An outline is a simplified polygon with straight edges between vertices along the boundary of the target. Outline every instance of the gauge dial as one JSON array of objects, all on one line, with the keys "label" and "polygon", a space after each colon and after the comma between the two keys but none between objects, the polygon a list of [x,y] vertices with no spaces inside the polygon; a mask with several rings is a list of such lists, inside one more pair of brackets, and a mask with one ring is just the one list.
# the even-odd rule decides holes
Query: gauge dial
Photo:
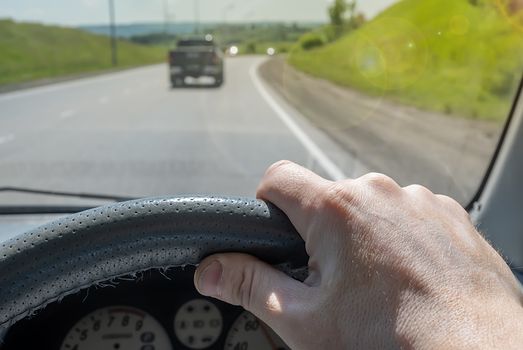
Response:
[{"label": "gauge dial", "polygon": [[191,349],[204,349],[214,344],[218,339],[222,331],[222,315],[216,306],[210,301],[203,299],[194,299],[182,305],[175,316],[174,325],[175,334],[180,342],[187,347]]},{"label": "gauge dial", "polygon": [[225,350],[290,350],[277,334],[265,324],[249,312],[243,312],[236,320],[233,324],[226,339],[225,346]]},{"label": "gauge dial", "polygon": [[127,349],[144,350],[173,349],[170,340],[165,330],[155,318],[145,312],[135,308],[120,306],[116,306],[99,309],[87,315],[81,319],[70,329],[62,343],[60,350],[122,350]]}]

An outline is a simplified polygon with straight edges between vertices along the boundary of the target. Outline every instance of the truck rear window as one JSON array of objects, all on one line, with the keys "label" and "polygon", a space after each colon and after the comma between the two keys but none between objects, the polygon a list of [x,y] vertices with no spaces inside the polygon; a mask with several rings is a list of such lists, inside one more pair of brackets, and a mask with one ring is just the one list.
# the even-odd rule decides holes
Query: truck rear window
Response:
[{"label": "truck rear window", "polygon": [[178,47],[199,46],[213,46],[213,41],[201,40],[180,40],[177,45]]}]

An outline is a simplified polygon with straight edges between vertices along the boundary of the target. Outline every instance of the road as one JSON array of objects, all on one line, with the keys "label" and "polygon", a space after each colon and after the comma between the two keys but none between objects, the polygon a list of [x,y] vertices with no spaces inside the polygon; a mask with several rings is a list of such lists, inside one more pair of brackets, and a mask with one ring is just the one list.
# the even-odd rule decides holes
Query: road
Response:
[{"label": "road", "polygon": [[[270,164],[281,159],[289,159],[305,165],[328,177],[337,178],[345,176],[345,170],[352,171],[347,164],[343,170],[332,159],[345,155],[334,144],[311,128],[303,118],[277,98],[258,77],[255,69],[266,59],[262,57],[240,57],[226,60],[226,81],[222,88],[197,88],[169,89],[166,65],[152,66],[0,95],[0,186],[17,186],[38,189],[94,193],[136,197],[164,195],[209,194],[243,196],[254,196],[259,179]],[[70,204],[87,203],[76,199],[8,193],[0,193],[0,204]]]},{"label": "road", "polygon": [[[144,197],[162,195],[203,195],[254,196],[260,178],[271,163],[281,159],[294,160],[331,179],[358,176],[369,171],[386,172],[402,184],[421,183],[436,192],[451,195],[465,205],[472,198],[483,177],[501,130],[499,126],[425,112],[362,95],[295,71],[278,58],[268,60],[260,55],[226,59],[226,83],[220,88],[200,87],[170,89],[165,65],[152,66],[19,91],[0,95],[0,186],[15,186],[46,190],[108,194],[129,197]],[[95,205],[101,202],[57,197],[0,192],[0,204],[66,204]]]}]

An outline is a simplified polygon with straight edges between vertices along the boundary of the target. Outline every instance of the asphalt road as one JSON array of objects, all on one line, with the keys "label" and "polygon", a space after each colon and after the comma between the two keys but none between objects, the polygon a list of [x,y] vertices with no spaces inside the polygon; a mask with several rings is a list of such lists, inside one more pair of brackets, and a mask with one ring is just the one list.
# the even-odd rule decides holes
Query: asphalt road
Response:
[{"label": "asphalt road", "polygon": [[[289,159],[308,166],[328,177],[335,178],[344,176],[345,172],[330,159],[329,152],[335,157],[345,156],[323,136],[318,134],[298,115],[270,92],[257,76],[256,67],[266,59],[262,57],[241,57],[226,60],[226,83],[220,88],[197,88],[169,89],[166,65],[158,65],[15,92],[0,95],[0,186],[17,186],[38,189],[106,194],[134,197],[199,194],[254,196],[259,179],[270,164],[281,159]],[[17,204],[97,204],[76,199],[0,192],[0,205]]]},{"label": "asphalt road", "polygon": [[[257,185],[266,168],[278,159],[289,159],[304,165],[326,177],[334,179],[358,176],[369,171],[385,172],[404,185],[420,183],[439,193],[449,194],[465,205],[472,198],[483,177],[501,130],[499,126],[425,112],[362,95],[295,71],[278,58],[268,60],[260,56],[227,58],[225,84],[220,88],[199,86],[180,89],[170,89],[166,65],[152,66],[19,91],[0,95],[0,186],[14,186],[45,190],[107,194],[129,197],[143,197],[163,195],[201,195],[254,196]],[[96,205],[104,202],[6,192],[0,192],[0,205],[19,204],[65,204]]]}]

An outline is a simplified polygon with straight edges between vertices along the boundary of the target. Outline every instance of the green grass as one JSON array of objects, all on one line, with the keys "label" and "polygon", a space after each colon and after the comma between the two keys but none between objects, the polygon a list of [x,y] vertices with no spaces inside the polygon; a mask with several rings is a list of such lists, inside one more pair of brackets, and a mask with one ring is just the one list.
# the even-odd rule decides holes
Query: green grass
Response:
[{"label": "green grass", "polygon": [[316,76],[377,96],[381,96],[418,107],[471,118],[500,121],[507,115],[523,70],[523,31],[501,15],[495,6],[485,0],[481,6],[472,6],[468,0],[402,0],[360,28],[325,46],[307,51],[295,46],[288,61],[299,69]]},{"label": "green grass", "polygon": [[[108,69],[112,68],[109,41],[107,37],[90,34],[76,29],[30,23],[19,23],[9,20],[0,20],[0,84],[20,83],[39,79],[64,76],[75,74]],[[118,44],[119,50],[119,67],[128,67],[159,62],[165,59],[166,53],[165,48],[138,45],[125,41],[120,40]]]}]

